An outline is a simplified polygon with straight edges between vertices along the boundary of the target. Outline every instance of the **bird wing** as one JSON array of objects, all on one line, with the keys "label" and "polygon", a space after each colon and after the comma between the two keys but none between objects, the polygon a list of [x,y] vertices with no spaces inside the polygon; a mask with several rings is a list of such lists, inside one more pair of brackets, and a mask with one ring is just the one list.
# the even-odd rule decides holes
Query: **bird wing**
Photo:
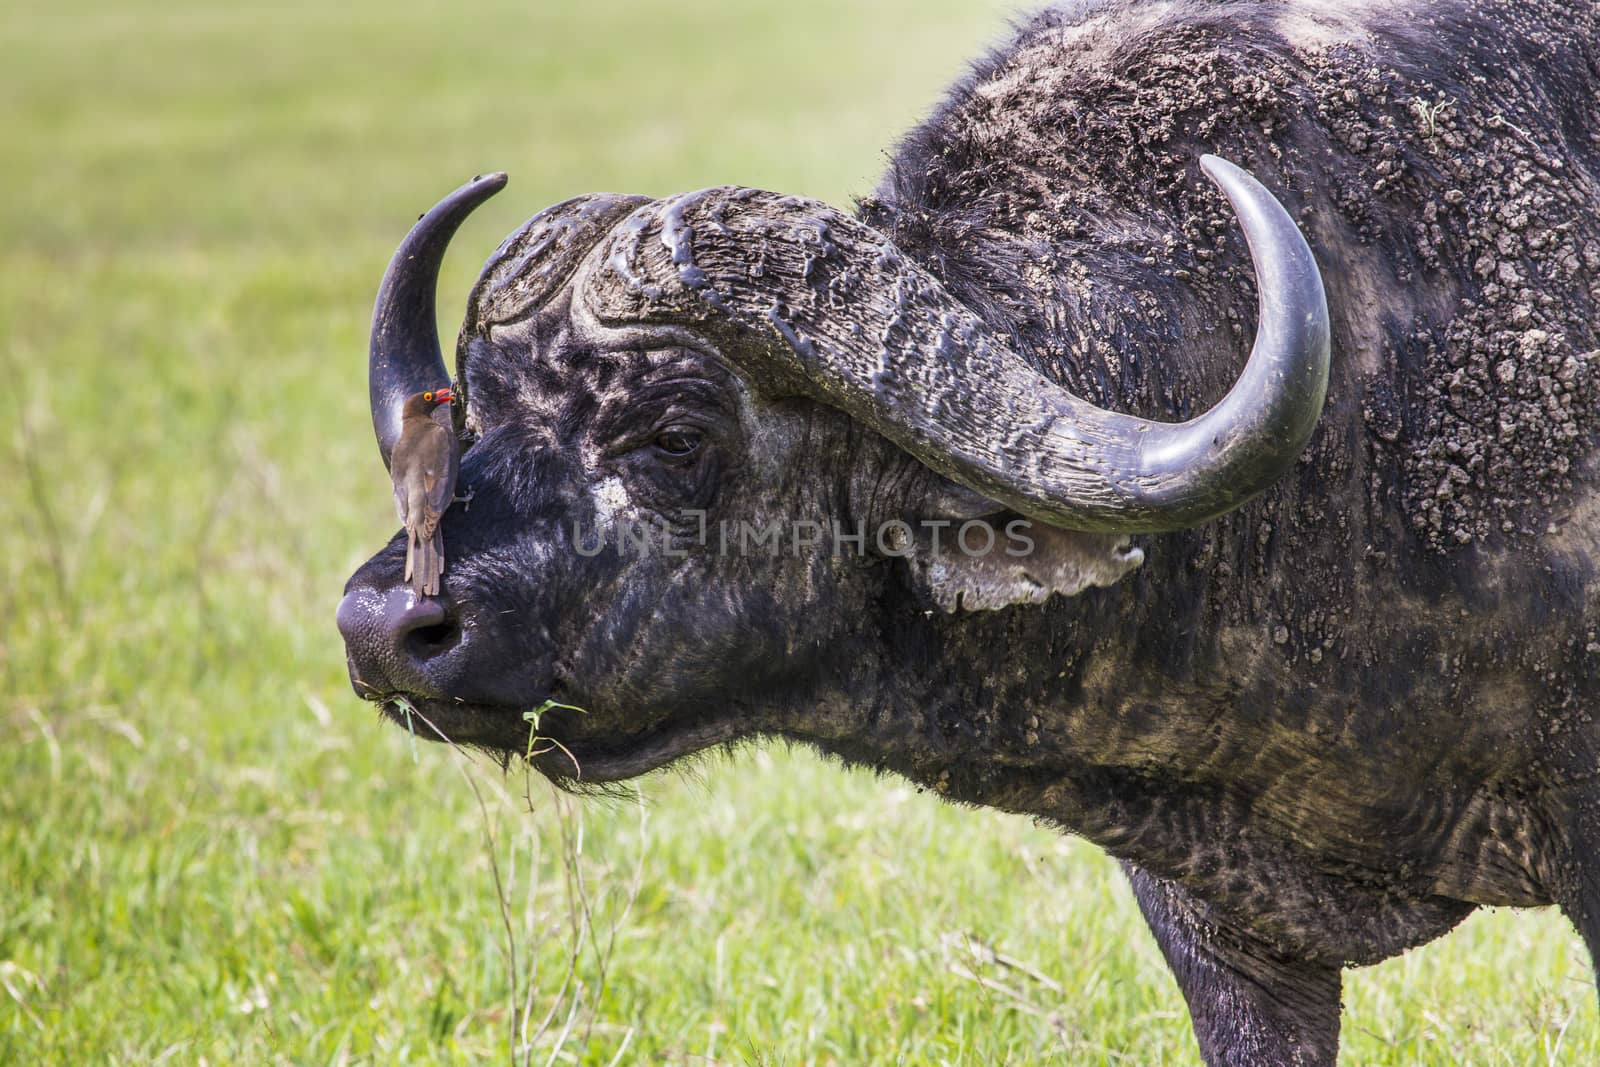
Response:
[{"label": "bird wing", "polygon": [[391,456],[391,472],[393,493],[400,522],[410,530],[415,486],[413,453],[416,449],[415,435],[403,429]]},{"label": "bird wing", "polygon": [[[425,485],[428,507],[435,517],[435,522],[447,510],[454,498],[457,475],[457,465],[460,446],[453,429],[447,429],[435,422],[430,429],[429,453],[436,462],[430,463]],[[434,446],[434,440],[438,440],[438,446]]]},{"label": "bird wing", "polygon": [[420,539],[427,540],[433,537],[442,516],[454,498],[456,445],[453,432],[430,419],[415,434],[414,460],[406,473],[407,491],[406,524]]}]

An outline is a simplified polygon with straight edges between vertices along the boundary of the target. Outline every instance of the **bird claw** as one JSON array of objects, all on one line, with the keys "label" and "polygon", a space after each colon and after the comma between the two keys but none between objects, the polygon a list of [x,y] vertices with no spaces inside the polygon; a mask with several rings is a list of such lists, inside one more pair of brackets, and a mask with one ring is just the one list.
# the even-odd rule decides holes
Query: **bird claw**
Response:
[{"label": "bird claw", "polygon": [[452,498],[452,503],[459,503],[463,505],[463,511],[470,511],[470,503],[475,495],[475,491],[469,489],[465,494],[458,494]]}]

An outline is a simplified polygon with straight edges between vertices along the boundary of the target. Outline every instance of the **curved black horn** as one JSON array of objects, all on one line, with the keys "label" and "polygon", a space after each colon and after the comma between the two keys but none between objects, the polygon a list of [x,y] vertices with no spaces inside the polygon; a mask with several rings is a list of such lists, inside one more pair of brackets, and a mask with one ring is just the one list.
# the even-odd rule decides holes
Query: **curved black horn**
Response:
[{"label": "curved black horn", "polygon": [[447,384],[450,380],[439,346],[435,308],[438,274],[448,243],[464,219],[480,204],[506,186],[507,176],[501,172],[477,177],[450,194],[419,219],[393,255],[382,282],[374,307],[369,353],[369,396],[373,425],[386,468],[400,432],[403,405],[409,395]]},{"label": "curved black horn", "polygon": [[807,394],[858,418],[946,477],[1043,523],[1085,531],[1132,533],[1180,530],[1222,515],[1264,490],[1290,468],[1307,443],[1323,407],[1330,365],[1330,320],[1321,278],[1309,246],[1285,208],[1251,175],[1217,157],[1205,156],[1201,166],[1233,203],[1258,275],[1259,319],[1254,349],[1236,386],[1213,409],[1185,423],[1156,422],[1096,407],[1040,374],[934,276],[872,228],[816,201],[740,188],[711,189],[641,206],[596,249],[579,277],[585,303],[600,324],[685,324],[723,344],[724,355],[774,392]]},{"label": "curved black horn", "polygon": [[1324,405],[1330,369],[1331,329],[1323,283],[1311,250],[1296,224],[1272,194],[1249,173],[1218,156],[1203,155],[1201,168],[1222,190],[1234,208],[1249,247],[1257,277],[1259,325],[1249,361],[1227,396],[1207,412],[1183,424],[1161,424],[1145,435],[1139,453],[1139,467],[1152,507],[1176,516],[1184,525],[1228,511],[1277,480],[1293,463],[1308,442]]}]

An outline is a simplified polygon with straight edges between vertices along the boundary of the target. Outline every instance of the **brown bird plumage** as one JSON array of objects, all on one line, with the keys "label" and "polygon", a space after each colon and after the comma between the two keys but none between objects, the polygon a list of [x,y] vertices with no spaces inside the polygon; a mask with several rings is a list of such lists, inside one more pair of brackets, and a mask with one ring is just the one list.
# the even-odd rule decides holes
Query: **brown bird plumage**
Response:
[{"label": "brown bird plumage", "polygon": [[444,558],[440,520],[454,498],[461,451],[459,441],[452,428],[434,417],[435,409],[454,400],[453,392],[447,388],[410,395],[403,409],[401,432],[391,457],[391,473],[398,513],[408,536],[405,577],[421,597],[439,595]]}]

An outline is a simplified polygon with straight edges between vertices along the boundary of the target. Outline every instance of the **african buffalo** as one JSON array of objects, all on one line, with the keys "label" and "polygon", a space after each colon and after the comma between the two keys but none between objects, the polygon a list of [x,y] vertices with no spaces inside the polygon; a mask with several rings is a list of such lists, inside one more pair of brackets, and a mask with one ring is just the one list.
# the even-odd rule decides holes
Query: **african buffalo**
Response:
[{"label": "african buffalo", "polygon": [[[922,784],[953,800],[1036,815],[1118,856],[1189,1004],[1202,1053],[1210,1064],[1334,1063],[1343,966],[1377,962],[1446,933],[1478,905],[1559,905],[1600,953],[1600,578],[1600,338],[1600,9],[1585,0],[1079,2],[1040,14],[973,69],[902,143],[877,191],[847,213],[808,199],[728,186],[672,197],[584,195],[544,211],[500,245],[471,293],[457,351],[461,484],[476,496],[444,517],[447,568],[441,598],[416,601],[405,586],[399,536],[352,576],[338,616],[358,692],[382,702],[403,694],[453,739],[511,753],[527,748],[525,712],[553,699],[587,709],[545,712],[538,770],[571,786],[623,779],[736,738],[780,736]],[[450,233],[504,178],[469,183],[423,218],[394,257],[377,303],[371,349],[372,413],[386,462],[406,395],[447,384],[433,317],[436,271]]]}]

